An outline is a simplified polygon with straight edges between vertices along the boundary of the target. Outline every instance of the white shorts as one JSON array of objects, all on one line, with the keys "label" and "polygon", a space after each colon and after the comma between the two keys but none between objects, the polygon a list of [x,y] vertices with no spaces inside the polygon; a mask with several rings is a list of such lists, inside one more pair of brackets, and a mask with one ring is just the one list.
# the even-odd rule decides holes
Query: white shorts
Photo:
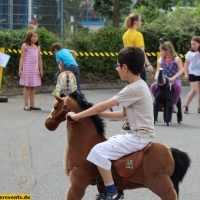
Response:
[{"label": "white shorts", "polygon": [[150,139],[142,138],[130,133],[131,134],[126,133],[128,134],[121,134],[114,136],[110,138],[106,141],[98,144],[93,147],[87,157],[87,160],[102,168],[107,170],[111,169],[111,164],[112,164],[110,160],[116,160],[123,156],[140,150],[144,148],[148,143],[152,141],[151,137]]}]

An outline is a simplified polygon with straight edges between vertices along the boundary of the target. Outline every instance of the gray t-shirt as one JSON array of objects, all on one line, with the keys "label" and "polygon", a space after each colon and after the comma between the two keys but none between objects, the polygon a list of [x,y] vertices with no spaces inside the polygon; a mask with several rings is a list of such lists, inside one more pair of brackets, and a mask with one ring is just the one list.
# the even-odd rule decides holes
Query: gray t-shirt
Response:
[{"label": "gray t-shirt", "polygon": [[128,85],[112,98],[113,99],[123,106],[124,114],[124,123],[122,127],[122,133],[133,133],[137,132],[138,137],[149,138],[155,138],[154,127],[153,105],[151,94],[147,85],[144,81],[140,79],[140,80]]},{"label": "gray t-shirt", "polygon": [[188,73],[196,76],[200,76],[200,55],[199,51],[197,52],[193,52],[189,51],[189,53],[188,51],[185,57],[187,61],[188,60],[189,61],[188,72]]}]

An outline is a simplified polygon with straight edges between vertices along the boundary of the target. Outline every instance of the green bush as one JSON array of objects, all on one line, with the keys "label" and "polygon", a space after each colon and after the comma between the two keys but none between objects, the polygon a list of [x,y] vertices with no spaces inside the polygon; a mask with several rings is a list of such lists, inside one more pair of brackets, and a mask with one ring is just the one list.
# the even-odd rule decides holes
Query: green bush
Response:
[{"label": "green bush", "polygon": [[[73,34],[69,35],[67,39],[63,41],[65,42],[66,47],[73,49],[78,52],[96,52],[100,52],[104,53],[106,52],[110,53],[111,52],[115,53],[119,51],[123,46],[122,41],[122,31],[111,26],[107,26],[107,27],[100,28],[97,32],[89,32],[89,30],[84,28],[83,29],[79,28],[76,28],[75,34]],[[99,73],[100,72],[109,73],[113,70],[113,66],[115,62],[116,64],[116,56],[107,56],[101,57],[103,56],[85,57],[87,56],[81,57],[77,57],[77,61],[82,71],[93,73],[95,72]]]}]

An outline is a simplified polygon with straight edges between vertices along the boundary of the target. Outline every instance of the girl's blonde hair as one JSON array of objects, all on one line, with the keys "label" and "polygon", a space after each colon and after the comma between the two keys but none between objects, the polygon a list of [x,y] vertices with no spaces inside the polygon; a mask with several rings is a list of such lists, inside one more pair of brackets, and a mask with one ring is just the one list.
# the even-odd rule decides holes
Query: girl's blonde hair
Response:
[{"label": "girl's blonde hair", "polygon": [[132,28],[134,23],[134,21],[135,21],[139,20],[140,16],[141,15],[135,14],[129,14],[131,15],[127,16],[124,22],[124,27],[127,29]]},{"label": "girl's blonde hair", "polygon": [[169,57],[175,58],[177,55],[177,54],[172,44],[168,41],[164,42],[164,43],[160,45],[159,49],[164,51],[168,51],[169,55]]}]

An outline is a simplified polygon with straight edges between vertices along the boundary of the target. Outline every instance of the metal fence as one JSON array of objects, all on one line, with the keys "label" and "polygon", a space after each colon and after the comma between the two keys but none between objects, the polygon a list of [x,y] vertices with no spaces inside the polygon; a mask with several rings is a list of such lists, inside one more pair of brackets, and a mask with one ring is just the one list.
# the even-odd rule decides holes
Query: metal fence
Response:
[{"label": "metal fence", "polygon": [[94,11],[93,6],[93,0],[76,1],[77,3],[73,3],[74,1],[67,0],[47,0],[49,1],[43,0],[0,0],[0,28],[5,29],[18,29],[27,28],[31,24],[41,27],[45,27],[46,29],[55,33],[62,37],[64,35],[65,27],[70,26],[70,17],[73,16],[74,22],[83,26],[87,26],[91,27],[95,29],[95,27],[100,27],[104,25],[104,20],[99,13]]}]

